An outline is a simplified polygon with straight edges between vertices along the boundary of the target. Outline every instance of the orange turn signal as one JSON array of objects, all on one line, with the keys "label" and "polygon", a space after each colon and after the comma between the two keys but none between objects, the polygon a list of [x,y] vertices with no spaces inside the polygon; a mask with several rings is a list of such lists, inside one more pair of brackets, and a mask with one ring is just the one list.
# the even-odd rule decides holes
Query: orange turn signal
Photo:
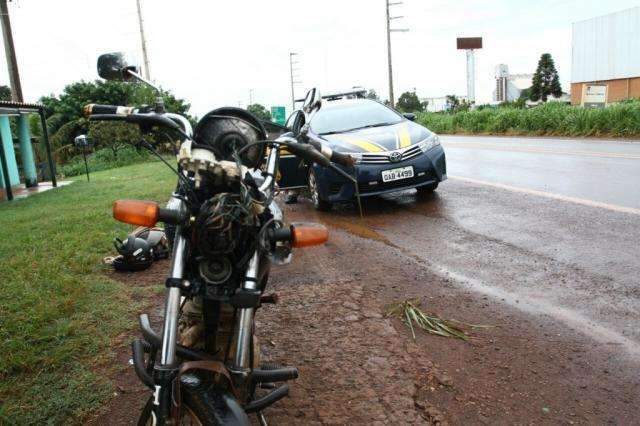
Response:
[{"label": "orange turn signal", "polygon": [[293,247],[305,247],[319,245],[325,243],[328,239],[328,231],[326,227],[322,225],[314,223],[295,223],[291,225],[293,237],[292,242]]},{"label": "orange turn signal", "polygon": [[158,203],[150,201],[132,200],[117,200],[113,205],[113,217],[117,220],[125,223],[148,227],[154,226],[158,222],[159,208]]}]

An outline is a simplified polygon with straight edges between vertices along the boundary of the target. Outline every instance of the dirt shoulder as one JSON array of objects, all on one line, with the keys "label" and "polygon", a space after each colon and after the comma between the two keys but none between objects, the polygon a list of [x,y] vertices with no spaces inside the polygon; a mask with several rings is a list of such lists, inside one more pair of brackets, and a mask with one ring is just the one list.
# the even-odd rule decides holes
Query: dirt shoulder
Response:
[{"label": "dirt shoulder", "polygon": [[[638,400],[638,380],[628,374],[632,368],[610,358],[608,351],[542,318],[528,316],[459,289],[451,280],[434,275],[424,266],[385,244],[333,230],[328,246],[298,253],[297,262],[277,271],[273,280],[283,303],[261,313],[259,330],[272,344],[263,346],[266,357],[300,365],[301,377],[293,385],[292,397],[267,412],[274,424],[412,424],[446,422],[454,424],[532,424],[549,423],[570,424],[633,423]],[[414,343],[407,329],[399,321],[380,317],[385,305],[393,301],[421,296],[426,309],[446,317],[477,324],[488,324],[495,327],[476,331],[470,343],[420,333]]]},{"label": "dirt shoulder", "polygon": [[[385,242],[331,229],[331,240],[325,246],[296,251],[292,264],[272,269],[271,289],[279,294],[280,304],[262,307],[256,319],[264,360],[300,368],[300,378],[291,384],[291,395],[264,412],[268,421],[273,425],[305,424],[629,424],[635,421],[640,391],[634,368],[613,356],[614,351],[592,342],[545,317],[528,315],[464,290],[449,278],[436,275],[425,265]],[[416,342],[398,320],[383,317],[384,306],[392,302],[415,297],[422,298],[425,310],[462,321],[494,327],[473,331],[474,340],[466,342],[419,333]],[[124,336],[115,357],[123,368],[113,377],[118,393],[94,420],[93,424],[134,424],[146,394],[128,363],[128,336]],[[286,209],[289,220],[302,220],[305,216],[294,207]],[[148,302],[161,309],[163,297],[156,293]],[[157,266],[150,274],[163,274],[166,267]],[[140,282],[137,276],[126,278],[134,282]],[[136,322],[137,312],[132,312],[131,320]]]}]

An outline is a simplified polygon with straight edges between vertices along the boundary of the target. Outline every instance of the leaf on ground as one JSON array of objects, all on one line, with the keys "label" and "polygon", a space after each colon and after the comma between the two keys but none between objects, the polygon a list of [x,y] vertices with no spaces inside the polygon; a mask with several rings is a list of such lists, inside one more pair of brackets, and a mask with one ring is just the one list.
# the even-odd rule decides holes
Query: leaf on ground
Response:
[{"label": "leaf on ground", "polygon": [[443,319],[434,314],[427,314],[420,309],[421,302],[420,299],[409,299],[404,301],[393,303],[387,306],[385,313],[385,317],[397,317],[408,327],[415,341],[415,328],[421,329],[428,333],[445,337],[457,338],[466,341],[470,340],[470,337],[465,330],[456,324],[466,325],[472,328],[490,327],[491,326],[474,325],[455,320],[449,320]]}]

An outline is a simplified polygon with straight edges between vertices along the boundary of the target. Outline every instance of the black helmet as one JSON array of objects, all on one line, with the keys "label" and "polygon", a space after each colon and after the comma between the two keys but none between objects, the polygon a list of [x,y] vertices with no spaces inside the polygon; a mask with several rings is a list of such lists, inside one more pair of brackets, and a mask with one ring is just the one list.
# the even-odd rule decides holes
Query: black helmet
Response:
[{"label": "black helmet", "polygon": [[168,257],[168,245],[166,237],[163,230],[159,228],[137,228],[134,232],[129,235],[125,241],[118,238],[114,239],[114,246],[120,255],[113,259],[112,266],[119,271],[139,271],[147,269],[152,263],[155,260]]}]

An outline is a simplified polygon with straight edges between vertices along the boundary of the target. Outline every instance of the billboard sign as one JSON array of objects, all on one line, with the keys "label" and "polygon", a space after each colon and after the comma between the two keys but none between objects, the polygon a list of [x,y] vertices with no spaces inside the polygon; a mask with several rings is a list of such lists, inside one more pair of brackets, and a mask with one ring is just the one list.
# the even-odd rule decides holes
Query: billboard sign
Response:
[{"label": "billboard sign", "polygon": [[283,106],[272,106],[271,109],[271,115],[272,121],[282,126],[284,126],[286,121],[286,116],[285,107]]},{"label": "billboard sign", "polygon": [[457,38],[457,49],[462,50],[482,49],[483,43],[482,37],[468,37],[466,38]]},{"label": "billboard sign", "polygon": [[583,87],[582,105],[587,108],[602,108],[606,105],[607,93],[607,85],[599,84],[585,84]]}]

